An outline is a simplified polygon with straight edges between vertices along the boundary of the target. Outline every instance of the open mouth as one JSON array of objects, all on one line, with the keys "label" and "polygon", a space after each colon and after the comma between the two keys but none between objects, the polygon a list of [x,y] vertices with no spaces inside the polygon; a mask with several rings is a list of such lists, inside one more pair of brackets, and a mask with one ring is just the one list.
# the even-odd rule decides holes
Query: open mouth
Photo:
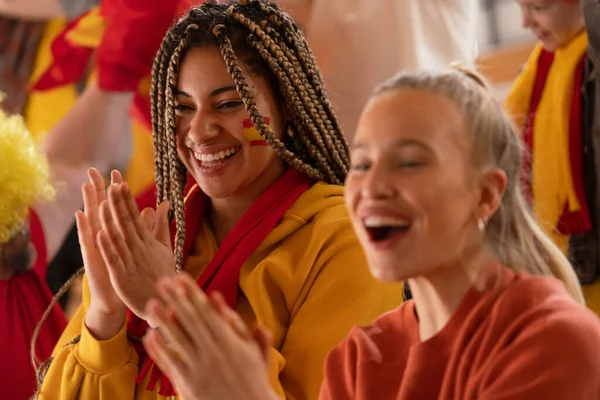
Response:
[{"label": "open mouth", "polygon": [[238,153],[241,147],[233,147],[223,151],[212,153],[204,153],[200,154],[194,152],[194,156],[199,162],[202,167],[209,168],[216,167],[223,164],[226,161],[231,158]]},{"label": "open mouth", "polygon": [[409,221],[402,219],[387,217],[366,217],[363,222],[370,241],[375,242],[381,242],[398,237],[401,234],[405,233],[409,230],[411,225]]}]

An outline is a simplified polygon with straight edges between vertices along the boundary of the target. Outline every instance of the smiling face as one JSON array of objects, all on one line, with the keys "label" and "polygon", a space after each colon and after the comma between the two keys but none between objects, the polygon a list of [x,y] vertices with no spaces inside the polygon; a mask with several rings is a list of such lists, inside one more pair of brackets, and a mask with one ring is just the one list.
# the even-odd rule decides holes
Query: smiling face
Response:
[{"label": "smiling face", "polygon": [[[256,145],[257,132],[248,127],[249,116],[237,91],[233,80],[218,49],[211,47],[190,49],[183,59],[178,75],[175,102],[177,141],[177,149],[179,157],[200,187],[208,196],[214,199],[235,196],[247,193],[262,193],[284,170],[283,162],[269,146]],[[277,103],[273,89],[265,77],[243,71],[252,92],[258,109],[269,122],[276,136],[281,138],[284,122],[281,110]]]},{"label": "smiling face", "polygon": [[522,14],[522,21],[523,27],[532,31],[540,41],[546,50],[553,51],[566,45],[584,28],[583,17],[580,4],[578,0],[517,0],[520,6]]},{"label": "smiling face", "polygon": [[425,90],[401,89],[378,95],[369,103],[360,120],[351,154],[351,169],[346,182],[346,200],[354,226],[365,252],[374,277],[386,281],[398,281],[435,272],[436,268],[452,265],[471,251],[470,246],[482,244],[482,236],[477,227],[477,212],[480,207],[481,191],[472,167],[472,145],[465,121],[459,108],[449,99]]}]

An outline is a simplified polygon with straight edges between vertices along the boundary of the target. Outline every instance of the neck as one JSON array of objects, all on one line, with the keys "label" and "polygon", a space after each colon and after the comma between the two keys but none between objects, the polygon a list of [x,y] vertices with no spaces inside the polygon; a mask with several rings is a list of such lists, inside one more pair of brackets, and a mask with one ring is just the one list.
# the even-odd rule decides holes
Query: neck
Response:
[{"label": "neck", "polygon": [[483,289],[483,284],[480,279],[481,273],[495,259],[488,251],[482,249],[471,256],[456,262],[436,268],[433,273],[410,279],[409,283],[419,319],[419,331],[420,339],[424,341],[438,334],[448,322],[459,306],[467,292],[474,286],[479,289]]},{"label": "neck", "polygon": [[221,244],[225,238],[252,205],[266,190],[270,186],[278,179],[285,170],[282,164],[277,164],[277,168],[273,167],[263,173],[253,182],[242,190],[229,197],[216,199],[211,199],[211,208],[209,214],[209,221],[218,244]]}]

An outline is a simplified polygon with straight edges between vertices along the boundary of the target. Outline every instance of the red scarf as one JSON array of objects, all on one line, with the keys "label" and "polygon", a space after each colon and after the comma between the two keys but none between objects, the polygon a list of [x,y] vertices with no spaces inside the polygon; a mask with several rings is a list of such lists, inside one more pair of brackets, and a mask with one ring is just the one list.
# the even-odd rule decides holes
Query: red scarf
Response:
[{"label": "red scarf", "polygon": [[[30,360],[30,344],[34,330],[52,299],[52,294],[46,284],[45,278],[47,267],[47,255],[45,239],[41,222],[33,210],[30,211],[30,240],[37,252],[37,258],[32,270],[18,274],[7,280],[0,280],[0,353],[2,360],[0,364],[0,382],[3,398],[10,399],[29,399],[36,390],[36,375]],[[67,321],[59,305],[55,304],[41,328],[36,344],[35,353],[39,360],[44,360],[50,357],[55,346],[67,325]]]},{"label": "red scarf", "polygon": [[[225,298],[229,306],[235,309],[239,287],[239,274],[244,263],[282,218],[285,212],[292,206],[299,196],[312,186],[311,180],[302,173],[290,168],[279,177],[252,205],[228,235],[203,273],[198,282],[199,287],[206,292],[219,291]],[[202,223],[210,200],[195,184],[190,190],[185,205],[186,234],[184,246],[184,255],[189,254]],[[159,394],[163,396],[174,396],[175,392],[169,380],[162,373],[147,354],[140,340],[134,340],[133,345],[140,359],[141,370],[135,382],[141,385],[150,372],[150,378],[146,389],[153,392],[160,378],[161,384]],[[128,335],[141,339],[148,327],[147,323],[128,310]],[[175,232],[175,226],[173,222],[171,233]]]},{"label": "red scarf", "polygon": [[[566,204],[556,229],[560,234],[567,235],[585,233],[592,228],[590,216],[585,194],[583,167],[582,120],[581,88],[585,63],[587,59],[587,54],[578,63],[575,77],[569,121],[569,152],[570,164],[575,192],[581,209],[576,212],[570,212],[568,201]],[[554,53],[542,50],[538,59],[534,88],[532,94],[528,119],[525,126],[524,133],[525,152],[524,159],[524,192],[531,203],[531,178],[530,174],[533,154],[534,118],[543,93],[546,80],[554,59]]]}]

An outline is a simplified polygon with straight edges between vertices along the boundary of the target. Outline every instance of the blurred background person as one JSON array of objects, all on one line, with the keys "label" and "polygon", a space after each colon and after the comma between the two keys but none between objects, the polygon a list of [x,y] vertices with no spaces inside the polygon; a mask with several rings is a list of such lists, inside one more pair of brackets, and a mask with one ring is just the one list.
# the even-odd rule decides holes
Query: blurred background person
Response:
[{"label": "blurred background person", "polygon": [[581,0],[552,0],[541,3],[536,0],[517,0],[521,10],[523,27],[531,31],[539,40],[514,83],[506,100],[506,108],[513,116],[521,132],[525,148],[524,188],[539,222],[557,245],[567,254],[581,281],[588,305],[596,313],[600,312],[600,282],[596,281],[600,266],[600,197],[597,192],[600,187],[600,143],[594,138],[600,135],[597,95],[598,87],[598,65],[594,65],[594,54],[598,54],[600,47],[598,28],[600,24],[600,6],[597,1],[587,2],[585,15],[591,35],[586,32]]},{"label": "blurred background person", "polygon": [[346,137],[351,141],[361,112],[376,85],[388,77],[400,71],[409,69],[446,67],[455,60],[474,65],[477,54],[479,8],[477,0],[276,0],[278,4],[288,11],[305,30],[308,42],[318,63]]},{"label": "blurred background person", "polygon": [[[47,263],[47,245],[42,225],[35,208],[53,200],[56,191],[50,182],[50,172],[46,159],[36,148],[33,140],[20,116],[8,116],[0,110],[0,302],[0,352],[3,361],[0,365],[0,383],[3,398],[21,400],[29,399],[35,391],[35,374],[30,358],[30,344],[35,327],[50,303],[52,295],[45,282]],[[50,311],[45,324],[41,327],[35,350],[37,357],[44,359],[49,357],[67,322],[60,308],[55,305]]]}]

